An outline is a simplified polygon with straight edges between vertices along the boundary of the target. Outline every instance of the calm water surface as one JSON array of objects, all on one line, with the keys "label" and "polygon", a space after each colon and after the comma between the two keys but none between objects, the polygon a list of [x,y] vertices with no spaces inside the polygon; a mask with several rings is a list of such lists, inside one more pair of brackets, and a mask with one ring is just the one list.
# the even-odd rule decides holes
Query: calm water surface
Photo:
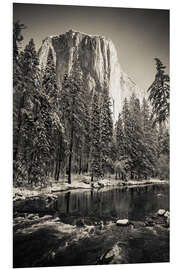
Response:
[{"label": "calm water surface", "polygon": [[121,188],[105,189],[96,190],[90,191],[85,191],[81,192],[73,191],[58,195],[58,210],[59,216],[73,216],[90,217],[109,218],[113,217],[120,218],[127,218],[131,220],[144,220],[145,216],[147,216],[155,213],[158,209],[163,208],[169,211],[169,186],[165,184],[159,185],[152,185],[140,187]]},{"label": "calm water surface", "polygon": [[[143,227],[133,228],[129,226],[124,228],[113,225],[102,230],[95,226],[95,231],[91,232],[86,235],[86,228],[77,228],[75,232],[70,233],[60,233],[58,226],[63,226],[57,223],[55,224],[46,224],[38,228],[34,227],[32,231],[24,230],[14,233],[14,249],[13,253],[14,259],[14,267],[29,267],[77,265],[91,265],[98,264],[98,260],[107,250],[111,250],[113,246],[118,244],[122,250],[125,260],[114,262],[117,263],[134,263],[157,262],[169,262],[169,231],[164,228]],[[152,185],[141,187],[119,188],[113,188],[90,191],[79,191],[63,192],[58,195],[57,208],[56,216],[58,215],[68,230],[68,224],[75,224],[76,220],[82,217],[91,220],[97,219],[106,220],[111,220],[119,218],[127,218],[133,221],[144,221],[145,217],[155,214],[156,211],[161,208],[169,210],[169,185],[162,184],[160,185]]]}]

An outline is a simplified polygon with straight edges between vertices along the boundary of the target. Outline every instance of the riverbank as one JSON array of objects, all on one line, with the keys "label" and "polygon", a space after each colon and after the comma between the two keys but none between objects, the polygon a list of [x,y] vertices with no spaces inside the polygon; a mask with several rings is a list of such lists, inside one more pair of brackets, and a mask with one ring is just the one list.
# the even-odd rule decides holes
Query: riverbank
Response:
[{"label": "riverbank", "polygon": [[80,180],[76,180],[69,184],[66,182],[51,182],[51,185],[43,188],[38,186],[33,188],[29,186],[21,187],[13,187],[13,201],[20,200],[24,200],[27,198],[35,197],[40,196],[46,196],[46,197],[54,195],[59,192],[75,190],[83,190],[97,189],[101,189],[107,187],[120,187],[120,186],[124,187],[142,186],[146,185],[161,184],[165,184],[169,182],[168,180],[153,179],[143,180],[130,180],[126,181],[111,179],[102,179],[98,181],[91,183],[90,177],[84,176],[85,177],[80,177]]}]

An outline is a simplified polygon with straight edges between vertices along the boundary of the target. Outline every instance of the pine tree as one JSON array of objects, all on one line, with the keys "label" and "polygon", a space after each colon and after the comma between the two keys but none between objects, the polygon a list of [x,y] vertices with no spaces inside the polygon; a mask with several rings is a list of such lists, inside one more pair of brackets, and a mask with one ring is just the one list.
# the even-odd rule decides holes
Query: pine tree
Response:
[{"label": "pine tree", "polygon": [[47,122],[47,116],[44,117],[42,109],[41,110],[37,120],[33,122],[33,141],[31,136],[31,147],[32,145],[31,155],[32,159],[28,170],[29,181],[31,184],[34,183],[36,184],[43,183],[45,184],[47,180],[48,165],[49,161],[51,158],[52,151],[50,150],[52,149],[51,140],[47,133],[47,125],[51,128],[51,124]]},{"label": "pine tree", "polygon": [[58,106],[58,97],[59,99],[58,92],[59,92],[57,84],[57,79],[56,70],[53,57],[52,49],[50,48],[48,53],[47,62],[46,66],[43,72],[43,76],[42,85],[46,95],[48,96],[49,100],[49,102],[53,104],[54,105]]},{"label": "pine tree", "polygon": [[131,170],[139,177],[140,177],[141,172],[143,165],[142,166],[143,158],[143,154],[144,150],[142,136],[142,127],[141,129],[142,123],[140,107],[140,103],[139,99],[134,96],[136,95],[132,95],[130,101],[131,122],[131,135],[130,133],[131,147],[130,154],[132,162],[131,166]]},{"label": "pine tree", "polygon": [[83,137],[84,130],[85,108],[85,104],[83,84],[82,75],[76,50],[75,50],[73,59],[74,59],[73,63],[72,70],[69,76],[67,75],[64,76],[64,80],[62,85],[61,96],[61,111],[63,115],[63,119],[65,124],[66,134],[68,141],[69,147],[69,151],[68,156],[69,154],[68,177],[68,183],[71,183],[71,171],[72,167],[73,149],[76,141],[80,141]]},{"label": "pine tree", "polygon": [[[166,129],[166,122],[168,121],[169,115],[169,106],[170,88],[169,84],[170,80],[169,75],[165,74],[165,68],[166,68],[159,59],[155,58],[156,64],[156,70],[157,70],[154,81],[148,90],[149,94],[149,99],[151,103],[152,107],[152,112],[151,119],[153,119],[153,126],[154,126],[159,123],[157,132],[158,134],[158,162],[156,162],[159,176],[162,177],[162,176],[168,178],[169,176],[169,153],[168,155],[169,149],[169,132],[164,132]],[[167,153],[168,154],[162,153],[164,152],[163,147]]]},{"label": "pine tree", "polygon": [[[50,167],[55,166],[55,180],[59,179],[61,165],[63,160],[65,157],[65,147],[64,128],[62,124],[62,116],[60,110],[60,103],[59,90],[57,84],[56,71],[52,52],[50,48],[49,50],[46,67],[43,72],[42,85],[44,93],[44,97],[46,97],[46,100],[49,105],[50,106],[46,106],[44,113],[44,120],[46,120],[46,135],[50,138],[51,144],[51,150],[52,154],[50,160]],[[50,170],[53,175],[53,168],[50,168]]]},{"label": "pine tree", "polygon": [[165,126],[161,125],[159,126],[158,135],[158,159],[157,164],[158,176],[163,179],[169,179],[169,132],[168,128],[164,125]]},{"label": "pine tree", "polygon": [[119,112],[119,114],[118,119],[116,123],[115,131],[116,135],[117,154],[117,160],[121,161],[120,160],[125,156],[125,139],[123,123],[122,116]]},{"label": "pine tree", "polygon": [[131,166],[131,152],[133,140],[132,137],[132,129],[133,129],[132,125],[132,121],[130,111],[129,104],[127,100],[127,98],[125,98],[124,101],[122,113],[122,117],[124,128],[124,155],[125,157],[128,161],[129,166]]},{"label": "pine tree", "polygon": [[20,23],[20,22],[18,19],[17,21],[13,23],[13,61],[17,62],[18,61],[18,57],[19,53],[20,45],[21,42],[24,38],[22,34],[22,30],[27,28],[26,27],[24,24]]},{"label": "pine tree", "polygon": [[33,145],[34,132],[35,128],[34,122],[36,121],[38,112],[37,109],[39,102],[40,92],[39,94],[40,84],[40,75],[38,65],[39,65],[38,58],[35,48],[34,41],[31,39],[29,43],[25,48],[24,52],[21,55],[20,70],[21,68],[21,96],[19,112],[18,119],[18,127],[17,132],[18,140],[16,149],[15,162],[15,170],[19,170],[16,165],[20,166],[20,159],[26,167],[22,170],[27,172],[26,173],[27,178],[30,178],[31,163],[33,162],[33,158],[34,154]]},{"label": "pine tree", "polygon": [[129,104],[128,103],[126,99],[125,98],[123,109],[123,114],[124,134],[125,142],[124,146],[126,159],[127,168],[131,173],[131,178],[137,177],[140,178],[142,174],[144,163],[143,165],[144,151],[145,151],[143,139],[142,122],[140,103],[139,99],[133,94],[132,95]]},{"label": "pine tree", "polygon": [[115,126],[115,133],[116,151],[116,159],[114,168],[115,168],[116,175],[116,179],[117,179],[117,175],[119,172],[119,179],[121,173],[121,179],[125,180],[126,178],[129,167],[129,160],[126,154],[125,154],[127,150],[126,147],[126,140],[124,132],[124,125],[122,117],[123,116],[119,113],[118,119]]},{"label": "pine tree", "polygon": [[[85,112],[84,123],[83,139],[82,146],[80,150],[79,163],[79,172],[80,174],[82,169],[86,172],[88,172],[89,168],[90,149],[91,147],[91,136],[90,123],[91,119],[90,114],[90,104],[92,103],[85,102],[84,105]],[[86,83],[84,81],[84,100],[91,100],[91,97],[86,87]]]},{"label": "pine tree", "polygon": [[18,142],[18,138],[20,122],[20,112],[22,105],[22,94],[23,90],[22,83],[23,78],[21,68],[21,62],[22,54],[20,51],[20,44],[23,39],[22,30],[26,28],[24,24],[22,24],[18,21],[17,21],[13,23],[13,159],[15,162],[17,152]]},{"label": "pine tree", "polygon": [[156,169],[157,163],[157,147],[158,149],[157,140],[157,131],[155,127],[152,127],[152,121],[150,117],[150,109],[148,104],[145,98],[144,97],[142,104],[142,110],[141,108],[142,114],[142,119],[143,139],[144,148],[143,159],[143,172],[146,177],[149,176],[153,176],[156,174],[157,168]]},{"label": "pine tree", "polygon": [[149,87],[147,91],[149,92],[149,99],[152,105],[152,119],[154,119],[153,124],[159,123],[160,124],[165,121],[168,120],[169,114],[169,105],[170,89],[169,82],[170,80],[169,75],[165,74],[165,68],[166,68],[158,58],[155,58],[156,64],[156,68],[157,72],[155,76],[155,79],[151,86]]},{"label": "pine tree", "polygon": [[91,121],[91,181],[93,182],[95,176],[98,179],[101,175],[102,177],[102,162],[101,143],[101,137],[100,139],[101,133],[100,118],[101,116],[99,100],[98,92],[96,91],[95,90],[92,102]]},{"label": "pine tree", "polygon": [[111,152],[113,135],[113,124],[111,108],[111,102],[110,100],[107,86],[105,84],[104,90],[102,95],[101,116],[100,114],[101,121],[100,125],[101,129],[101,145],[102,165],[102,170],[104,174],[106,170],[106,169],[111,166],[112,166]]}]

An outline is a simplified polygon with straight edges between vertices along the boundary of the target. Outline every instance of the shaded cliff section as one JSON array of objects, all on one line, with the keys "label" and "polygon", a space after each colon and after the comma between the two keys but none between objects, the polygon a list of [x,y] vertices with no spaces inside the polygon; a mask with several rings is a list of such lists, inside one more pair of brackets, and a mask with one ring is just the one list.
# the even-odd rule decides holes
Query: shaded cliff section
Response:
[{"label": "shaded cliff section", "polygon": [[112,107],[114,120],[117,120],[119,112],[121,111],[123,103],[125,97],[129,98],[133,92],[142,100],[144,94],[128,76],[128,75],[124,73],[119,63],[116,48],[111,40],[101,36],[92,36],[71,30],[58,36],[50,36],[43,40],[42,45],[39,51],[39,59],[41,68],[44,68],[46,65],[49,48],[51,48],[53,53],[53,57],[56,64],[57,77],[60,87],[65,73],[69,74],[72,68],[73,58],[73,53],[76,47],[79,56],[80,64],[86,83],[86,87],[91,94],[96,88],[99,92],[104,86],[104,81],[108,82],[109,92],[112,102]]}]

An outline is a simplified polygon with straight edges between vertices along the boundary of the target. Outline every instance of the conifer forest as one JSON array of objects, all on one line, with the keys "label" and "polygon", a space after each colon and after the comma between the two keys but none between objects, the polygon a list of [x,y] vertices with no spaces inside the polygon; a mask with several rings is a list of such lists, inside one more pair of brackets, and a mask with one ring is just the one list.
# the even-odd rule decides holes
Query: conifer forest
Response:
[{"label": "conifer forest", "polygon": [[61,89],[58,85],[55,66],[51,49],[49,51],[46,67],[42,70],[39,65],[38,55],[32,38],[23,51],[19,51],[18,46],[22,38],[21,31],[25,26],[17,21],[14,25],[13,84],[13,121],[14,139],[13,150],[14,184],[19,185],[29,184],[34,185],[49,185],[51,181],[60,181],[66,177],[71,184],[73,174],[87,174],[91,176],[91,181],[97,180],[110,174],[116,174],[117,179],[145,179],[153,177],[169,179],[169,127],[168,123],[169,111],[169,76],[164,72],[165,67],[159,59],[155,58],[155,78],[147,91],[147,98],[143,97],[142,104],[133,92],[129,99],[124,98],[122,110],[118,117],[117,121],[113,123],[112,106],[108,90],[108,83],[104,83],[103,89],[97,86],[93,96],[88,93],[80,66],[77,54],[75,50],[72,72],[64,75]]},{"label": "conifer forest", "polygon": [[[169,198],[169,168],[170,156],[169,151],[170,117],[170,80],[166,58],[157,55],[156,50],[150,62],[140,66],[141,60],[134,71],[135,77],[139,73],[145,82],[152,76],[146,77],[145,67],[153,71],[153,78],[144,91],[123,71],[119,63],[117,35],[111,36],[85,34],[84,32],[71,29],[64,33],[62,22],[58,24],[59,34],[45,38],[40,46],[37,41],[40,33],[32,30],[33,24],[28,25],[26,19],[17,19],[16,13],[21,14],[42,8],[48,11],[46,28],[50,27],[57,16],[65,9],[78,12],[78,7],[64,6],[55,6],[60,13],[49,13],[51,5],[14,4],[13,43],[13,267],[37,267],[137,263],[169,262],[169,227],[170,221]],[[160,11],[143,10],[144,16],[152,12],[152,17],[161,13],[163,23],[168,21],[168,11]],[[119,9],[121,19],[126,22],[127,14],[131,14],[132,9]],[[138,9],[128,17],[131,22],[137,12],[142,20],[137,29],[143,28],[143,18]],[[114,14],[115,9],[103,8],[98,10],[102,16],[107,9]],[[142,56],[146,49],[148,55],[153,51],[150,44],[148,48],[142,49]],[[136,59],[136,53],[132,60],[129,52],[129,62],[132,66]],[[91,12],[92,7],[80,7],[86,12]],[[152,39],[152,43],[162,43],[161,39]],[[127,29],[127,46],[131,31]],[[38,19],[43,21],[43,15]]]}]

